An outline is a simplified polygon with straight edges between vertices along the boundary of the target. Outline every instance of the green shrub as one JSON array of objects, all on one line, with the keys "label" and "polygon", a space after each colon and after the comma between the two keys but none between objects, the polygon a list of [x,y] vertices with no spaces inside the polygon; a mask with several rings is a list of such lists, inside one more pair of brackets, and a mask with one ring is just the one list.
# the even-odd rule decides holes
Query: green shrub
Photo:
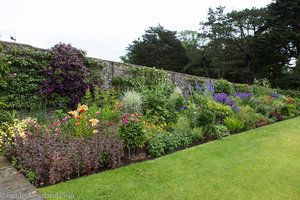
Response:
[{"label": "green shrub", "polygon": [[209,100],[211,100],[211,95],[206,95],[199,93],[194,93],[193,96],[193,101],[196,105],[201,106],[206,105]]},{"label": "green shrub", "polygon": [[253,85],[253,92],[255,96],[261,96],[270,94],[273,90],[271,89],[271,85],[268,79],[266,78],[256,79],[255,77]]},{"label": "green shrub", "polygon": [[184,97],[180,88],[176,87],[172,93],[171,94],[168,100],[168,106],[170,109],[171,110],[178,110],[184,106]]},{"label": "green shrub", "polygon": [[223,122],[224,118],[233,114],[234,113],[233,109],[229,106],[221,103],[219,103],[211,99],[209,100],[208,100],[205,106],[205,108],[214,113],[215,117],[215,119],[216,123],[220,123]]},{"label": "green shrub", "polygon": [[208,125],[213,124],[215,119],[215,115],[211,111],[207,110],[202,110],[197,114],[196,119],[196,126],[198,127],[202,127],[200,126],[204,127]]},{"label": "green shrub", "polygon": [[124,141],[125,146],[129,149],[129,157],[130,155],[130,148],[134,149],[141,148],[144,146],[146,139],[146,132],[140,120],[140,116],[136,113],[137,114],[124,114],[122,118],[122,123],[120,127],[119,128],[119,134]]},{"label": "green shrub", "polygon": [[226,117],[224,121],[225,126],[229,129],[230,132],[235,133],[241,131],[245,126],[245,121],[237,119],[236,117]]},{"label": "green shrub", "polygon": [[215,128],[216,132],[215,130],[215,134],[214,137],[218,139],[222,138],[223,137],[229,136],[230,135],[229,131],[227,127],[223,125],[216,125]]},{"label": "green shrub", "polygon": [[150,156],[155,157],[159,157],[161,156],[165,153],[166,145],[164,141],[164,139],[163,134],[156,133],[158,134],[155,134],[149,139],[147,147],[147,151]]},{"label": "green shrub", "polygon": [[142,96],[140,93],[133,90],[129,90],[125,92],[121,98],[121,102],[125,113],[140,113],[142,112],[142,108],[143,104]]},{"label": "green shrub", "polygon": [[235,92],[237,92],[252,93],[253,91],[251,86],[246,84],[235,84],[233,85]]},{"label": "green shrub", "polygon": [[148,89],[145,89],[142,93],[143,98],[144,102],[144,113],[148,119],[154,122],[154,123],[159,124],[162,122],[170,123],[171,122],[176,122],[177,116],[176,112],[172,111],[167,108],[167,102],[168,98],[163,94],[163,91],[159,90],[156,91]]},{"label": "green shrub", "polygon": [[244,130],[247,130],[256,128],[257,124],[260,120],[264,120],[267,118],[262,115],[263,114],[257,113],[256,113],[254,109],[248,106],[244,106],[240,107],[240,112],[235,115],[239,120],[244,121]]},{"label": "green shrub", "polygon": [[153,91],[159,91],[165,96],[169,97],[169,96],[173,90],[174,86],[170,80],[166,71],[153,68],[140,67],[138,68],[131,68],[130,71],[132,75],[132,77],[130,80],[131,83],[134,88],[141,92],[142,90],[149,89]]},{"label": "green shrub", "polygon": [[284,116],[289,117],[290,115],[290,111],[287,105],[283,105],[285,106],[281,107],[279,113]]},{"label": "green shrub", "polygon": [[192,143],[192,138],[190,134],[186,132],[178,132],[174,131],[174,133],[172,133],[164,132],[164,135],[163,135],[165,146],[166,144],[165,152],[170,152],[176,149],[176,148],[185,147]]},{"label": "green shrub", "polygon": [[180,133],[178,132],[184,133],[188,133],[190,131],[191,127],[191,123],[188,117],[184,115],[181,115],[178,119],[176,123],[173,127],[174,131],[175,132]]},{"label": "green shrub", "polygon": [[197,123],[197,116],[198,110],[195,104],[191,104],[187,105],[187,107],[185,111],[186,116],[188,117],[191,124],[192,129],[193,128],[196,127]]},{"label": "green shrub", "polygon": [[203,129],[202,127],[195,127],[195,128],[191,130],[191,134],[193,141],[198,142],[196,141],[202,140],[204,136]]},{"label": "green shrub", "polygon": [[112,85],[112,86],[116,87],[119,91],[123,91],[133,87],[131,80],[131,78],[129,77],[117,76],[113,78],[111,83]]},{"label": "green shrub", "polygon": [[215,93],[223,93],[230,94],[234,93],[234,91],[233,84],[227,81],[228,80],[221,79],[219,80],[217,80],[214,85]]},{"label": "green shrub", "polygon": [[[49,56],[43,51],[26,47],[11,47],[7,46],[5,49],[5,54],[0,54],[0,77],[2,74],[4,79],[0,85],[0,97],[2,102],[6,104],[6,109],[13,109],[17,110],[24,109],[29,109],[31,104],[39,102],[45,97],[40,93],[41,85],[45,82],[44,70],[49,62]],[[6,65],[1,64],[1,60]]]},{"label": "green shrub", "polygon": [[111,106],[105,105],[100,109],[99,114],[99,118],[106,121],[118,121],[119,117],[119,115],[120,113],[116,111],[112,110]]}]

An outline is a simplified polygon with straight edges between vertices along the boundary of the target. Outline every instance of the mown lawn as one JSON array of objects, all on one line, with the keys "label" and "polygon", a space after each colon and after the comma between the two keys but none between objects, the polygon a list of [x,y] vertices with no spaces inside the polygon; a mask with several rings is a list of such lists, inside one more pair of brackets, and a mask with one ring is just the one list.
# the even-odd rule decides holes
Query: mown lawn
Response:
[{"label": "mown lawn", "polygon": [[151,199],[189,199],[193,200],[198,199],[243,199],[247,200],[252,199],[269,199],[271,200],[300,199],[300,117],[272,125],[253,130],[185,150],[175,153],[153,160],[136,164],[73,180],[52,186],[39,189],[39,192],[49,195],[54,194],[74,194],[75,199],[110,199],[108,200],[119,199],[125,200],[138,199],[144,200]]}]

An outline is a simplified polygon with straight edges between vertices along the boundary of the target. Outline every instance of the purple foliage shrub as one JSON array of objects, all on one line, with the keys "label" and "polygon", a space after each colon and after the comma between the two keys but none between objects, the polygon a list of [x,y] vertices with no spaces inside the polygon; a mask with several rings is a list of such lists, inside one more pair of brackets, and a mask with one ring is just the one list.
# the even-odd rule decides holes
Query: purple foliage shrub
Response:
[{"label": "purple foliage shrub", "polygon": [[34,170],[37,176],[36,182],[40,185],[54,184],[71,178],[96,172],[104,168],[113,168],[118,167],[121,163],[121,159],[123,156],[123,144],[116,134],[116,124],[110,124],[110,127],[104,128],[102,126],[98,133],[88,138],[80,137],[71,137],[62,133],[59,126],[42,126],[36,123],[29,124],[24,136],[16,134],[15,146],[11,149],[10,156],[14,157],[17,159],[19,167],[26,170]]},{"label": "purple foliage shrub", "polygon": [[67,100],[67,106],[73,107],[79,103],[81,98],[85,95],[85,92],[88,86],[87,79],[88,75],[88,71],[85,65],[85,52],[84,52],[73,47],[69,44],[59,43],[50,49],[49,52],[51,59],[50,63],[45,71],[45,74],[47,78],[43,88],[43,92],[47,95],[52,98],[56,96],[63,98]]}]

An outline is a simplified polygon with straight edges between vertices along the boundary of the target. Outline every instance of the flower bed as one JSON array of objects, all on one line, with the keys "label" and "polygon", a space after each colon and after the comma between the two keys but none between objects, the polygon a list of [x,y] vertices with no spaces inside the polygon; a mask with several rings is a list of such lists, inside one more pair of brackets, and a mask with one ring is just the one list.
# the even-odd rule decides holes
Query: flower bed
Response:
[{"label": "flower bed", "polygon": [[[146,72],[139,71],[140,76],[136,78],[127,78],[128,85],[126,90],[102,90],[98,87],[90,85],[83,98],[82,90],[86,89],[88,85],[78,84],[74,89],[71,83],[66,84],[70,90],[54,89],[62,93],[51,93],[52,97],[59,100],[64,99],[69,101],[64,106],[72,106],[80,100],[83,104],[79,104],[76,109],[64,107],[53,114],[47,114],[44,120],[31,118],[17,119],[13,117],[9,117],[0,124],[0,153],[4,154],[32,183],[38,186],[53,184],[73,178],[120,166],[126,162],[135,161],[137,157],[141,159],[158,157],[171,152],[197,144],[217,139],[246,130],[251,129],[300,115],[300,100],[286,96],[273,89],[263,86],[256,80],[256,85],[252,86],[243,85],[238,87],[224,80],[219,80],[214,84],[210,81],[202,85],[196,82],[190,84],[188,88],[177,88],[169,80],[165,72],[156,70],[149,78]],[[69,70],[65,70],[61,77],[57,77],[52,85],[63,77],[68,82]],[[84,62],[80,61],[80,65],[71,65],[66,67],[81,67]],[[76,87],[80,87],[80,94],[76,95]],[[189,93],[188,97],[182,95]],[[68,56],[63,58],[68,61]]]}]

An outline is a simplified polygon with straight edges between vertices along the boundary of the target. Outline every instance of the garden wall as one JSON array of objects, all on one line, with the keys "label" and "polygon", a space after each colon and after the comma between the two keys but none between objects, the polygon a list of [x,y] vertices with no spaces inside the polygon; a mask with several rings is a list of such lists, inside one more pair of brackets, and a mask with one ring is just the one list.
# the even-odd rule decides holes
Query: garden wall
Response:
[{"label": "garden wall", "polygon": [[[116,77],[122,77],[131,76],[129,71],[133,68],[143,68],[143,66],[141,66],[129,64],[117,62],[105,60],[97,58],[91,58],[94,60],[103,68],[99,68],[99,72],[101,75],[103,88],[111,88],[112,86],[112,80]],[[183,91],[188,91],[187,88],[189,83],[193,83],[196,79],[199,83],[206,83],[209,79],[208,78],[195,76],[181,73],[169,71],[166,71],[169,76],[171,81],[176,85],[183,89]],[[46,51],[45,49],[42,49],[30,46],[30,45],[15,43],[0,41],[4,48],[4,49],[10,47],[24,48],[35,49]]]}]

